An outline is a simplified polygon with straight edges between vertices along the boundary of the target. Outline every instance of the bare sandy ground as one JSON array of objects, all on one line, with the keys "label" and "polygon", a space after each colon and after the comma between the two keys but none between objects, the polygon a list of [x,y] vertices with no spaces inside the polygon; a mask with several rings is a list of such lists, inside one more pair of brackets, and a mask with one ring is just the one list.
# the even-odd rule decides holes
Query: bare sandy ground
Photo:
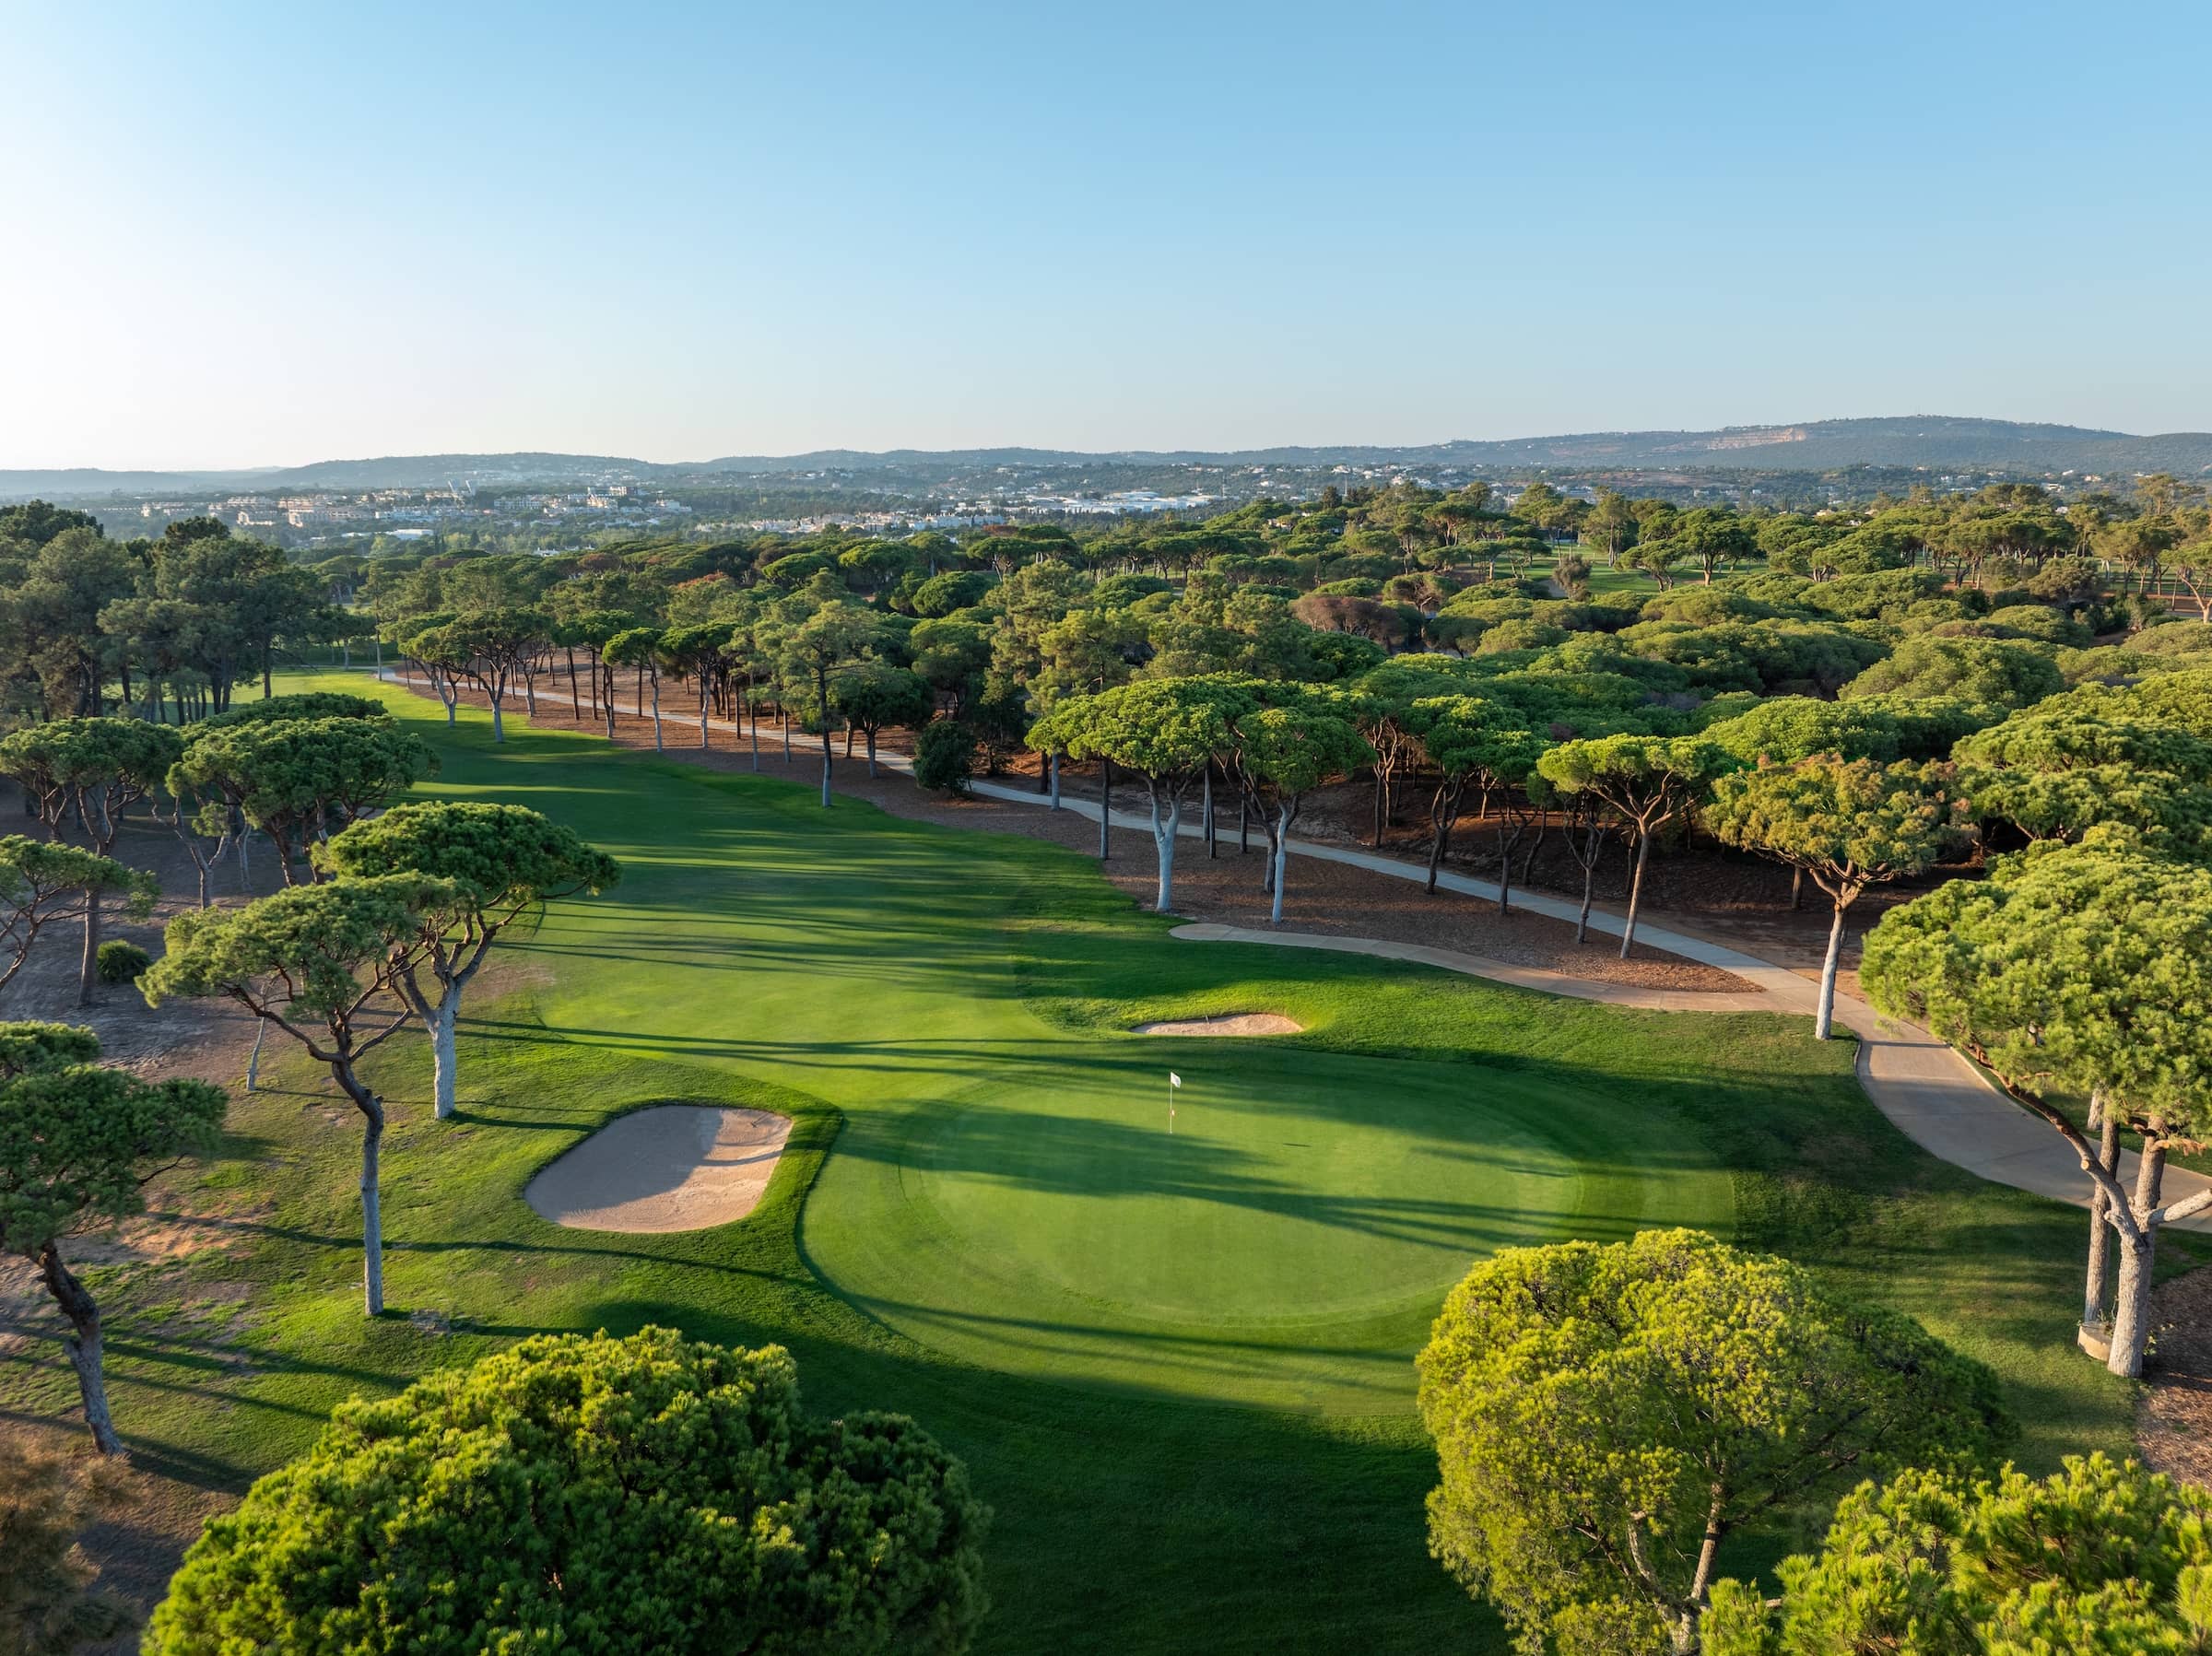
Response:
[{"label": "bare sandy ground", "polygon": [[1254,1013],[1224,1016],[1206,1019],[1155,1022],[1135,1026],[1135,1033],[1157,1036],[1207,1037],[1265,1036],[1300,1033],[1304,1027],[1281,1015]]},{"label": "bare sandy ground", "polygon": [[2138,1404],[2137,1438],[2147,1465],[2182,1480],[2212,1488],[2212,1266],[2204,1266],[2168,1282],[2155,1290],[2152,1321],[2156,1334],[2155,1356],[2146,1373],[2148,1384]]},{"label": "bare sandy ground", "polygon": [[705,1228],[743,1218],[754,1209],[771,1177],[793,1124],[786,1117],[746,1109],[662,1104],[622,1116],[571,1150],[531,1180],[524,1197],[539,1216],[568,1227],[655,1234]]}]

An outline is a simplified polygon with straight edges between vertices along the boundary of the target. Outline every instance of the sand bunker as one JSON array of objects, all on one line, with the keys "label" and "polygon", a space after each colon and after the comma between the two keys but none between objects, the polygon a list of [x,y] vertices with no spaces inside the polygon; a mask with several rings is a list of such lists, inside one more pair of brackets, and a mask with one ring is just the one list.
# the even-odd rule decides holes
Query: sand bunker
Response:
[{"label": "sand bunker", "polygon": [[570,1227],[629,1232],[672,1232],[709,1227],[742,1218],[752,1211],[769,1182],[792,1128],[789,1118],[747,1109],[662,1105],[624,1115],[569,1151],[531,1180],[524,1198],[540,1216]]},{"label": "sand bunker", "polygon": [[1302,1033],[1303,1026],[1281,1015],[1251,1013],[1226,1016],[1206,1019],[1147,1023],[1135,1027],[1135,1033],[1160,1036],[1258,1036]]}]

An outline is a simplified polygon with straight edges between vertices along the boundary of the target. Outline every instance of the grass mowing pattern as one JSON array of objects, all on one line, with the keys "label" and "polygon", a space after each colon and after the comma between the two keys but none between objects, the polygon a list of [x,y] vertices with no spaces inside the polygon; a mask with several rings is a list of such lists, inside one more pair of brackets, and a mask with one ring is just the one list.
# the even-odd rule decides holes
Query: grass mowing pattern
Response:
[{"label": "grass mowing pattern", "polygon": [[[2068,1450],[2126,1448],[2129,1394],[2071,1348],[2082,1222],[2074,1211],[1974,1180],[1920,1154],[1858,1094],[1848,1043],[1814,1044],[1806,1019],[1622,1013],[1356,957],[1172,942],[1070,852],[1023,839],[930,829],[844,800],[825,816],[807,786],[703,772],[514,720],[497,752],[485,718],[386,693],[446,758],[431,793],[535,805],[623,859],[627,878],[606,899],[556,907],[464,1009],[460,1119],[430,1120],[427,1050],[411,1037],[387,1047],[374,1078],[394,1105],[384,1180],[392,1318],[359,1318],[354,1117],[310,1068],[286,1054],[276,1086],[233,1110],[229,1153],[195,1176],[218,1251],[93,1274],[110,1315],[113,1405],[142,1461],[232,1489],[300,1450],[336,1400],[478,1357],[529,1332],[672,1323],[699,1337],[792,1346],[814,1409],[904,1409],[963,1457],[995,1509],[987,1650],[1504,1649],[1498,1627],[1425,1557],[1420,1503],[1433,1470],[1410,1413],[1410,1348],[1467,1258],[1495,1242],[1698,1221],[1822,1268],[1850,1290],[1897,1304],[1999,1369],[2028,1429],[2019,1458],[2040,1471]],[[619,1112],[668,1100],[774,1108],[798,1123],[774,1181],[751,1218],[705,1233],[629,1237],[568,1231],[536,1219],[519,1196],[531,1174]],[[0,1406],[51,1419],[75,1400],[59,1352],[40,1345],[0,1354]],[[1310,1032],[1266,1042],[1161,1040],[1122,1033],[1137,1020],[1281,1010]],[[1163,1133],[1169,1066],[1189,1083],[1171,1151]],[[1794,1536],[1748,1537],[1729,1562],[1754,1569]]]}]

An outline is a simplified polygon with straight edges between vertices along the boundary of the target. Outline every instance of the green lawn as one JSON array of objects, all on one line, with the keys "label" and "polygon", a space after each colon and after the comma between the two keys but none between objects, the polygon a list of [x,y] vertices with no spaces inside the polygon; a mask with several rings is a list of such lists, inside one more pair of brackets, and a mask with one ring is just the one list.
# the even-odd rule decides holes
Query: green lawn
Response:
[{"label": "green lawn", "polygon": [[[384,1180],[391,1318],[359,1318],[352,1117],[309,1067],[287,1055],[271,1090],[237,1104],[229,1155],[194,1176],[214,1251],[94,1275],[112,1313],[115,1414],[144,1461],[192,1482],[233,1489],[300,1450],[335,1401],[477,1357],[528,1332],[671,1323],[702,1338],[790,1345],[815,1408],[908,1411],[963,1456],[993,1508],[991,1650],[1504,1649],[1495,1624],[1425,1557],[1420,1501],[1433,1470],[1412,1415],[1411,1357],[1447,1285],[1491,1247],[1687,1222],[1795,1256],[1922,1318],[2001,1370],[2024,1425],[2023,1462],[2128,1444],[2130,1394],[2072,1350],[2082,1223],[2072,1211],[1971,1180],[1920,1155],[1857,1092],[1844,1043],[1815,1044],[1806,1023],[1747,1015],[1631,1015],[1352,957],[1174,942],[1072,853],[1024,839],[930,828],[844,799],[824,815],[806,785],[708,773],[511,718],[502,751],[471,714],[449,735],[436,705],[387,692],[445,757],[432,792],[534,805],[620,856],[628,875],[609,898],[556,907],[464,1011],[461,1118],[430,1121],[423,1043],[394,1042],[375,1078],[394,1105]],[[743,1224],[688,1235],[631,1237],[559,1229],[520,1199],[530,1175],[615,1114],[659,1100],[757,1103],[798,1121],[768,1200]],[[1124,1032],[1145,1017],[1280,1011],[1308,1033],[1263,1040],[1159,1040]],[[0,1354],[0,1407],[52,1417],[73,1399],[56,1351]],[[1784,1538],[1749,1539],[1736,1563],[1756,1568]],[[1186,1083],[1168,1136],[1168,1068]]]}]

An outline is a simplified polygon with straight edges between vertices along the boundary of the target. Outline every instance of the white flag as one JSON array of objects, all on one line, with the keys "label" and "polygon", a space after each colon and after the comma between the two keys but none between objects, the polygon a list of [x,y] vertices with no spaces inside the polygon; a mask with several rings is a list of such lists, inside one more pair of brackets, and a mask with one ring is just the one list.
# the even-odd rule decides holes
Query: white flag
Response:
[{"label": "white flag", "polygon": [[1180,1076],[1174,1073],[1171,1072],[1170,1078],[1171,1087],[1179,1087],[1182,1084]]}]

